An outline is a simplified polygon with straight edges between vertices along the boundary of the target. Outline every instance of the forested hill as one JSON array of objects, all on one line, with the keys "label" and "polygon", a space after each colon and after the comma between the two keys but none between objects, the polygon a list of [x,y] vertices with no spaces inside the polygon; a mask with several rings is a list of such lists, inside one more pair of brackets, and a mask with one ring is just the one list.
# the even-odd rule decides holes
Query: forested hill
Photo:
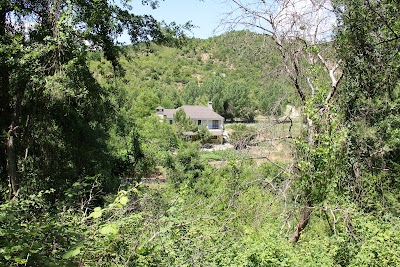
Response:
[{"label": "forested hill", "polygon": [[[236,8],[231,22],[264,23],[264,35],[243,31],[233,32],[205,40],[185,40],[182,26],[161,24],[152,17],[132,14],[127,1],[93,1],[3,0],[0,6],[0,266],[140,266],[298,266],[313,267],[400,266],[400,1],[387,0],[310,2],[310,8],[293,10],[299,2],[288,0],[284,6],[279,0],[263,1],[226,1]],[[177,112],[173,124],[166,123],[154,114],[158,104],[170,109],[185,104],[205,104],[211,100],[218,113],[229,119],[250,121],[257,115],[278,115],[286,103],[294,104],[302,110],[301,118],[279,120],[269,117],[254,123],[224,124],[230,145],[209,148],[212,136],[205,125],[196,125],[182,110]],[[337,22],[329,43],[317,40],[318,33],[327,34],[324,24],[309,18],[320,18],[321,12]],[[128,31],[135,46],[115,46],[117,36]],[[142,4],[157,8],[158,0],[142,0]],[[187,141],[187,131],[195,132],[197,141]],[[289,30],[287,20],[276,17],[277,13],[293,21]],[[157,178],[165,183],[144,183]]]},{"label": "forested hill", "polygon": [[161,105],[166,108],[175,108],[183,104],[207,104],[208,101],[213,100],[215,110],[226,118],[234,118],[252,120],[257,113],[262,114],[280,113],[281,104],[296,101],[281,64],[279,53],[270,37],[266,35],[261,35],[246,31],[237,31],[210,38],[206,40],[194,39],[188,40],[181,48],[163,46],[154,44],[136,47],[128,46],[122,48],[124,53],[121,63],[125,71],[124,81],[114,79],[114,72],[99,53],[92,53],[91,69],[96,73],[95,77],[103,84],[108,83],[128,93],[132,99],[136,99],[140,94],[156,94],[158,101],[153,105]]}]

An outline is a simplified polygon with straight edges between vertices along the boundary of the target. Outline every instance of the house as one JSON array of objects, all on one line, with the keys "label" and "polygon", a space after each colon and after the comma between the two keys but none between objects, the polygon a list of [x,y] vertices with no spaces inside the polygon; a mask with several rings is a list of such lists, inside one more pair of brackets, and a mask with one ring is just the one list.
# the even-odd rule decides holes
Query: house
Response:
[{"label": "house", "polygon": [[[224,141],[223,140],[223,124],[225,118],[213,111],[212,102],[208,102],[208,106],[192,105],[184,105],[176,109],[165,109],[162,107],[156,107],[156,114],[163,118],[172,125],[174,122],[174,116],[178,110],[182,109],[191,120],[198,126],[204,125],[208,128],[213,138],[220,142]],[[184,134],[191,137],[194,141],[196,134],[195,132],[185,132]]]}]

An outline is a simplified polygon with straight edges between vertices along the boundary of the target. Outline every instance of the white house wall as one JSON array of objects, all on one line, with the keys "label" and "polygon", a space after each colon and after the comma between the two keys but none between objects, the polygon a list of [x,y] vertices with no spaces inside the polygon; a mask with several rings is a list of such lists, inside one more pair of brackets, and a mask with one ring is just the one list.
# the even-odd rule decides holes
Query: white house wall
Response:
[{"label": "white house wall", "polygon": [[[210,129],[212,129],[213,123],[214,120],[201,120],[201,125],[205,125],[206,126]],[[218,122],[218,129],[222,129],[223,124],[221,120],[217,120]],[[198,126],[198,123],[199,119],[190,119],[196,124],[194,125]]]}]

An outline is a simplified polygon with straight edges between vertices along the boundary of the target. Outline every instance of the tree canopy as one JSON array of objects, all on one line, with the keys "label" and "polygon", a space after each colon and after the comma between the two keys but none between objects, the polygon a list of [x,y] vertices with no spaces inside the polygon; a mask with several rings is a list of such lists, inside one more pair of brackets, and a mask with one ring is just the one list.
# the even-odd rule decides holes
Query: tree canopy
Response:
[{"label": "tree canopy", "polygon": [[[318,2],[310,1],[312,9],[295,8],[299,1],[231,1],[243,12],[236,22],[252,23],[264,30],[264,34],[245,31],[232,32],[205,40],[184,40],[181,27],[159,23],[150,16],[137,16],[130,13],[129,2],[68,0],[48,1],[5,0],[0,2],[0,213],[0,265],[9,266],[353,266],[397,266],[399,262],[400,240],[399,188],[400,156],[400,6],[398,1],[382,0]],[[184,104],[205,104],[211,100],[215,110],[228,118],[250,121],[257,115],[278,115],[288,102],[300,106],[302,118],[279,120],[273,116],[254,123],[226,124],[233,147],[219,150],[200,149],[200,143],[211,138],[207,127],[200,127],[197,132],[200,142],[188,142],[179,137],[198,128],[182,109],[177,111],[172,125],[155,115],[155,107],[176,108]],[[313,13],[328,4],[338,22],[331,39],[323,41],[315,36],[316,24],[310,23]],[[119,46],[115,38],[125,30],[131,34],[133,46]],[[291,28],[273,27],[289,19]],[[141,3],[157,7],[158,1],[145,0]],[[273,146],[284,147],[274,155]],[[275,12],[288,7],[290,12]]]},{"label": "tree canopy", "polygon": [[[125,31],[129,32],[132,43],[159,42],[170,44],[180,42],[182,35],[182,28],[173,25],[169,27],[158,22],[149,15],[135,15],[130,13],[129,1],[124,1],[119,5],[109,1],[2,1],[0,12],[0,82],[0,114],[0,125],[2,141],[0,173],[3,190],[10,184],[10,192],[15,195],[24,183],[33,183],[41,189],[57,183],[68,185],[81,177],[97,175],[112,168],[113,164],[106,144],[109,129],[115,112],[119,108],[110,102],[110,92],[98,83],[89,69],[87,59],[89,51],[100,50],[104,56],[111,64],[114,75],[124,74],[118,56],[121,51],[115,39]],[[143,4],[157,5],[157,1],[144,1]]]}]

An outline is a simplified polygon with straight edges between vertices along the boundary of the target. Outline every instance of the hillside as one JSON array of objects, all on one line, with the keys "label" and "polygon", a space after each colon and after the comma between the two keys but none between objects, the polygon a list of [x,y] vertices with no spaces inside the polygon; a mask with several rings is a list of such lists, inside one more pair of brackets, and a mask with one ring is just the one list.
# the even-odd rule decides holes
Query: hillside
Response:
[{"label": "hillside", "polygon": [[[182,26],[160,23],[150,15],[132,15],[128,1],[58,1],[4,1],[0,4],[0,220],[0,266],[95,266],[99,267],[120,266],[248,266],[313,267],[400,266],[400,62],[400,1],[333,1],[331,18],[337,21],[335,31],[330,31],[309,19],[331,10],[324,3],[311,1],[311,9],[297,10],[290,31],[274,26],[276,19],[288,27],[286,20],[275,16],[275,7],[285,17],[296,3],[275,1],[226,1],[237,4],[234,14],[253,23],[262,18],[274,31],[271,35],[279,46],[280,58],[269,36],[243,31],[233,32],[205,40],[188,40],[182,36]],[[202,120],[192,121],[183,110],[176,112],[172,125],[154,114],[158,104],[168,108],[189,104],[205,104],[211,100],[217,112],[235,123],[224,123],[225,136],[230,143],[209,147],[211,134]],[[279,114],[288,102],[303,114],[295,119]],[[127,32],[135,46],[120,47],[115,39],[121,32]],[[331,42],[317,41],[318,32],[312,33],[313,41],[308,39],[314,29],[323,30]],[[220,130],[220,116],[212,118],[211,130]],[[137,2],[157,8],[158,0],[144,0]],[[197,141],[186,140],[188,130],[196,133]],[[287,81],[285,71],[294,85]],[[149,39],[155,43],[144,44]]]},{"label": "hillside", "polygon": [[250,120],[257,114],[281,114],[281,103],[296,102],[295,97],[289,83],[286,79],[280,61],[280,57],[271,39],[267,36],[260,35],[246,31],[232,32],[205,40],[191,39],[181,48],[175,48],[151,44],[146,47],[124,47],[121,63],[125,71],[124,80],[115,79],[110,66],[98,53],[92,54],[91,69],[95,72],[95,76],[101,84],[109,84],[123,90],[133,101],[142,93],[155,94],[158,99],[158,104],[168,108],[174,108],[184,104],[205,104],[211,99],[214,103],[215,110],[227,118]]}]

